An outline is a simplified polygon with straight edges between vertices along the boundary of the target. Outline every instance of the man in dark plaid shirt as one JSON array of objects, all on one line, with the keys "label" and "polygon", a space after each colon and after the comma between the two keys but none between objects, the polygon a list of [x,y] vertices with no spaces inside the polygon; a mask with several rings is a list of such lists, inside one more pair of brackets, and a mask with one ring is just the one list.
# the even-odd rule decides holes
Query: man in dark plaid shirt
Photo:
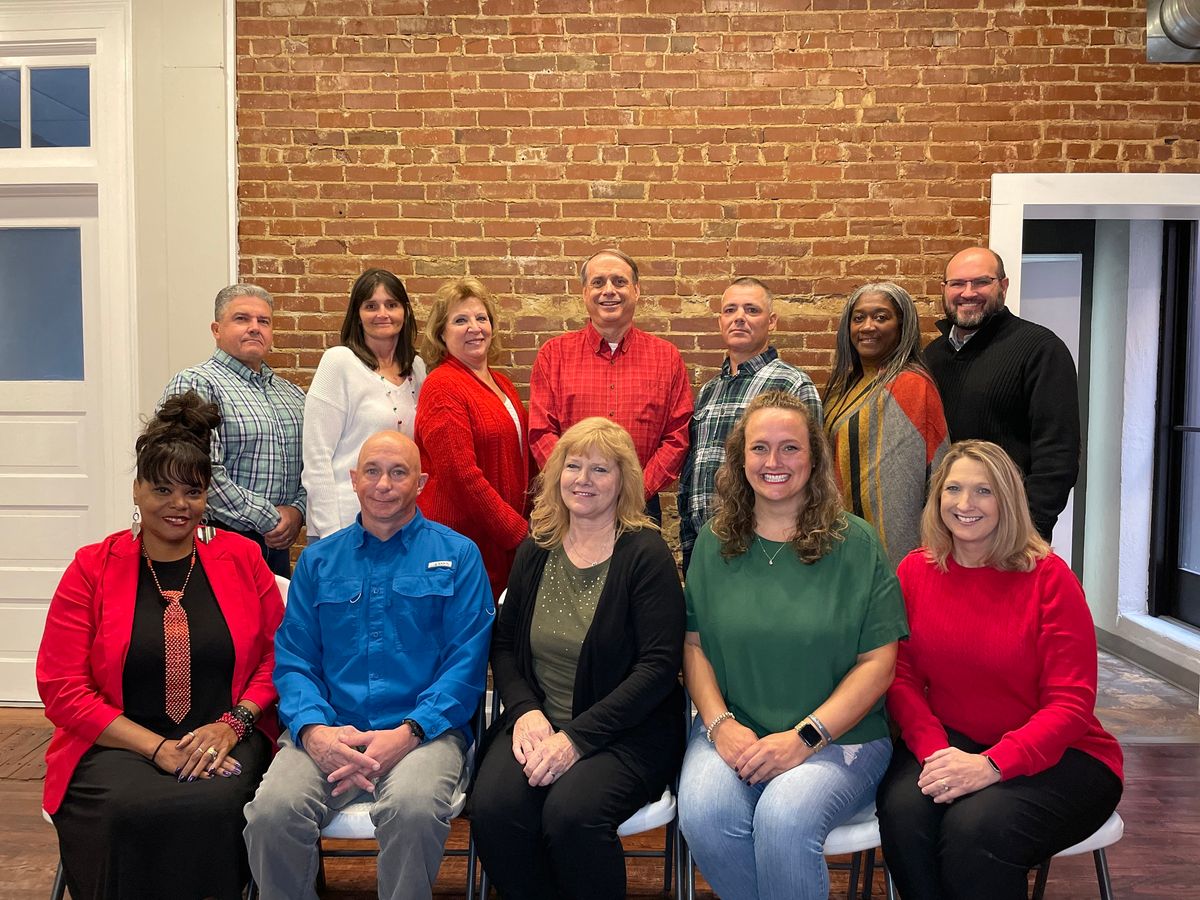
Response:
[{"label": "man in dark plaid shirt", "polygon": [[754,277],[741,277],[733,281],[723,294],[718,320],[719,330],[727,351],[720,373],[700,388],[689,429],[688,451],[679,483],[680,538],[685,572],[699,531],[714,513],[715,476],[724,459],[725,442],[729,431],[752,399],[765,391],[782,390],[801,398],[820,425],[823,420],[821,403],[815,385],[806,373],[782,361],[768,340],[777,323],[772,294],[763,282]]},{"label": "man in dark plaid shirt", "polygon": [[263,360],[271,347],[273,300],[268,291],[254,285],[238,284],[223,289],[216,297],[213,331],[217,349],[209,360],[178,373],[166,387],[162,399],[193,389],[219,407],[222,422],[213,434],[212,451],[213,474],[207,503],[212,525],[243,534],[259,544],[272,571],[287,578],[290,574],[289,550],[304,522],[306,496],[301,483],[301,447],[304,395],[300,388],[275,374]]}]

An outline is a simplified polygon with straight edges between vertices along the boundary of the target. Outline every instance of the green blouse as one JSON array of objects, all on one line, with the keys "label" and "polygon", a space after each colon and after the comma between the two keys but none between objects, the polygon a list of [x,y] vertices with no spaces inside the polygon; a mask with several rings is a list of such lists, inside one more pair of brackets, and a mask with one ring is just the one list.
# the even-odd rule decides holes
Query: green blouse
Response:
[{"label": "green blouse", "polygon": [[[857,656],[907,636],[907,624],[899,583],[873,529],[860,518],[848,514],[849,528],[822,559],[807,566],[785,545],[755,538],[746,553],[727,561],[721,557],[719,543],[707,524],[701,532],[692,556],[686,584],[687,631],[699,633],[703,650],[714,670],[723,697],[738,721],[761,736],[790,729],[824,702],[857,662]],[[861,722],[839,738],[838,743],[855,744],[889,736],[882,695]]]}]

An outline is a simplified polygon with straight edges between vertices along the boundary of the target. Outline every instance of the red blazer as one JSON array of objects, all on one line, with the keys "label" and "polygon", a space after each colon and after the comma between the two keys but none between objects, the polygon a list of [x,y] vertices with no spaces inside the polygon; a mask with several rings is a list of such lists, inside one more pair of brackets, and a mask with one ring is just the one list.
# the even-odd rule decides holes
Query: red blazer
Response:
[{"label": "red blazer", "polygon": [[[51,815],[58,810],[77,763],[98,737],[123,711],[123,670],[131,639],[139,567],[140,545],[127,530],[80,549],[63,576],[51,602],[36,665],[37,684],[48,717],[56,728],[47,750],[43,806]],[[264,709],[257,727],[274,741],[279,731],[274,706],[277,696],[272,680],[274,660],[273,636],[284,611],[279,589],[256,544],[241,536],[218,530],[211,543],[197,542],[198,556],[230,631],[235,653],[231,705],[244,698]]]},{"label": "red blazer", "polygon": [[426,517],[449,527],[474,541],[479,547],[495,598],[505,589],[516,550],[528,532],[527,513],[531,454],[527,444],[528,415],[511,380],[493,369],[493,379],[514,406],[520,421],[520,437],[509,413],[494,392],[458,360],[448,355],[427,377],[420,392],[414,430],[423,472],[430,476],[417,502]]}]

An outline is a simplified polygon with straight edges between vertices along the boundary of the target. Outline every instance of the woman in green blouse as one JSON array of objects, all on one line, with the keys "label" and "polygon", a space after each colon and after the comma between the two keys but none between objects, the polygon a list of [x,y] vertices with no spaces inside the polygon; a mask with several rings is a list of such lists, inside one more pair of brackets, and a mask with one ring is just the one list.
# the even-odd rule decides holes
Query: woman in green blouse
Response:
[{"label": "woman in green blouse", "polygon": [[898,639],[907,635],[902,599],[892,567],[871,526],[842,510],[827,442],[802,401],[783,392],[767,392],[754,399],[728,438],[726,458],[717,477],[718,512],[699,536],[686,580],[687,628],[684,650],[684,677],[698,712],[684,760],[679,799],[680,824],[702,872],[723,900],[827,898],[830,884],[821,849],[827,833],[871,803],[892,751],[881,699],[893,678]]}]

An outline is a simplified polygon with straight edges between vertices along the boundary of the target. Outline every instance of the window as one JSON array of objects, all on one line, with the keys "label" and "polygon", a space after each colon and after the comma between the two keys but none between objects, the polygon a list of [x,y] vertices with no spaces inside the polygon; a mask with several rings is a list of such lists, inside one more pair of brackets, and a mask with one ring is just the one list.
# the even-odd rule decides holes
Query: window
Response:
[{"label": "window", "polygon": [[1151,545],[1150,610],[1153,615],[1171,616],[1200,628],[1200,296],[1197,291],[1196,222],[1170,221],[1164,223],[1162,322],[1159,363],[1159,400],[1156,427],[1156,451]]}]

